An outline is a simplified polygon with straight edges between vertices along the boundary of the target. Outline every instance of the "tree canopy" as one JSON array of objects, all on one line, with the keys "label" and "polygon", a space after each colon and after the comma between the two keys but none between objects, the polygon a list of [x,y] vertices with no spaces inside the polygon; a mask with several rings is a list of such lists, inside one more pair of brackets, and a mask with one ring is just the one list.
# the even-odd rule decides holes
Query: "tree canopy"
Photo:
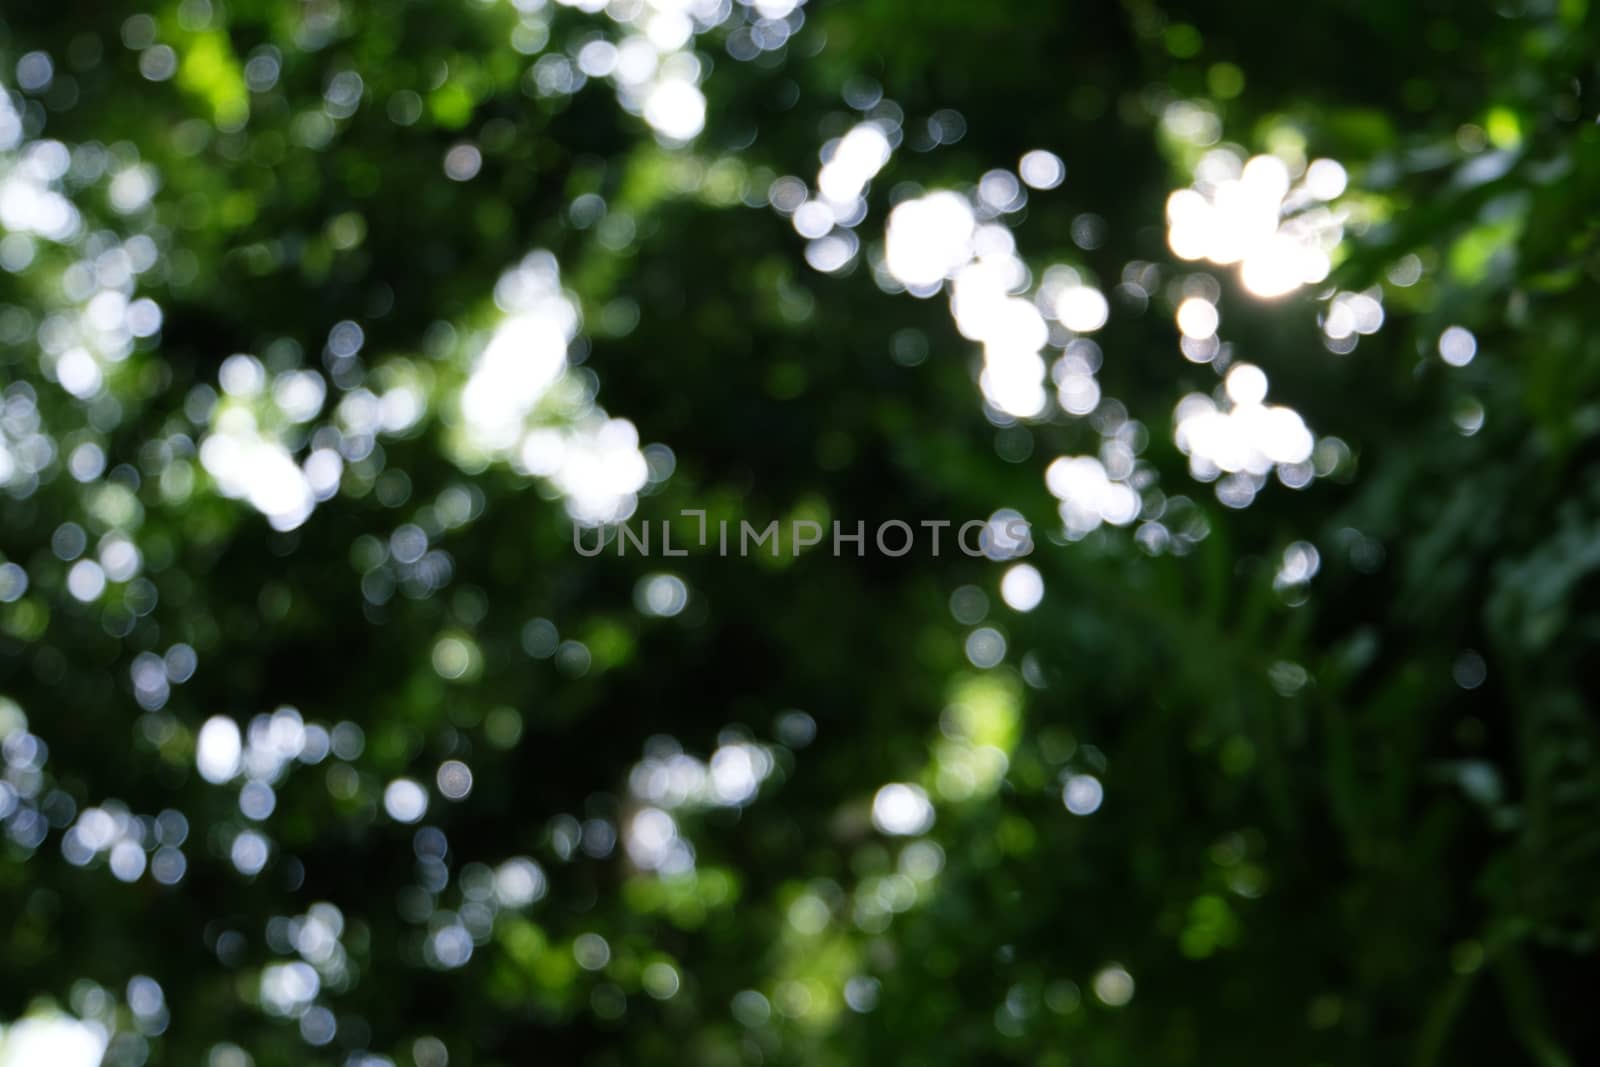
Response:
[{"label": "tree canopy", "polygon": [[[0,16],[0,1064],[409,1067],[524,1064],[1574,1065],[1593,1061],[1600,902],[1600,738],[1591,705],[1600,616],[1599,35],[1585,0],[1321,4],[891,0],[193,0],[87,4],[32,1]],[[780,540],[722,553],[715,537],[777,522]],[[962,551],[961,525],[982,520],[981,553]]]}]

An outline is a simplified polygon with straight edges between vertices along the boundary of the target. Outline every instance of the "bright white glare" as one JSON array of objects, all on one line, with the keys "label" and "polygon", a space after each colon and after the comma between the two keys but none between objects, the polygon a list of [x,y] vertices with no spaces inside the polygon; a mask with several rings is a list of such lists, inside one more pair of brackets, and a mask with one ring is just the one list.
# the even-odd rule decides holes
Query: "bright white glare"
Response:
[{"label": "bright white glare", "polygon": [[291,420],[298,423],[308,422],[320,412],[326,395],[326,385],[321,375],[314,371],[304,370],[282,373],[273,382],[273,397],[277,407]]},{"label": "bright white glare", "polygon": [[1070,539],[1080,539],[1104,523],[1121,526],[1133,522],[1142,507],[1139,493],[1123,482],[1112,480],[1101,460],[1093,456],[1060,456],[1046,470],[1046,485],[1050,492],[1061,501],[1060,514]]},{"label": "bright white glare", "polygon": [[1243,259],[1240,270],[1240,279],[1245,288],[1258,297],[1271,298],[1284,295],[1303,285],[1321,281],[1327,276],[1330,266],[1326,254],[1291,234],[1275,233],[1266,238],[1257,249]]},{"label": "bright white glare", "polygon": [[124,839],[113,846],[109,858],[109,867],[114,877],[125,883],[133,883],[143,874],[147,863],[147,859],[144,849],[138,844],[131,840]]},{"label": "bright white glare", "polygon": [[679,837],[676,822],[670,814],[655,807],[645,807],[635,814],[627,826],[624,837],[625,848],[631,861],[640,868],[646,870],[659,870],[666,866],[679,846]]},{"label": "bright white glare", "polygon": [[578,51],[577,62],[580,70],[589,77],[605,77],[611,74],[616,68],[619,53],[617,47],[609,41],[598,38],[587,43]]},{"label": "bright white glare", "polygon": [[1195,186],[1173,192],[1167,201],[1168,243],[1175,255],[1186,260],[1208,260],[1219,265],[1240,264],[1240,280],[1249,292],[1263,298],[1277,297],[1325,279],[1331,269],[1331,254],[1343,236],[1343,215],[1321,204],[1343,192],[1344,169],[1333,160],[1318,160],[1308,172],[1304,184],[1294,187],[1287,166],[1275,156],[1259,155],[1244,162],[1229,149],[1221,148],[1208,152],[1197,167]]},{"label": "bright white glare", "polygon": [[649,466],[640,450],[637,429],[627,419],[609,419],[597,424],[587,423],[574,428],[565,441],[562,464],[551,480],[567,499],[567,510],[577,521],[592,524],[619,521],[632,511],[636,492],[648,482]]},{"label": "bright white glare", "polygon": [[389,816],[399,822],[406,823],[415,823],[423,817],[428,807],[428,796],[426,790],[416,781],[406,778],[401,778],[393,781],[386,787],[383,798],[384,809]]},{"label": "bright white glare", "polygon": [[770,774],[772,767],[771,755],[758,746],[745,743],[734,743],[719,747],[713,754],[709,763],[709,778],[712,792],[718,802],[728,806],[740,806],[753,799],[761,782]]},{"label": "bright white glare", "polygon": [[543,897],[546,891],[547,883],[543,870],[538,863],[527,857],[517,857],[506,861],[496,869],[494,879],[494,892],[501,905],[510,908],[524,907]]},{"label": "bright white glare", "polygon": [[1286,406],[1265,404],[1269,384],[1264,371],[1253,365],[1239,362],[1230,369],[1223,388],[1230,407],[1222,408],[1211,396],[1191,393],[1179,401],[1174,413],[1176,445],[1189,456],[1191,476],[1211,482],[1223,474],[1235,476],[1218,483],[1217,494],[1228,506],[1243,507],[1251,501],[1266,475],[1276,469],[1284,483],[1301,487],[1311,479],[1309,464],[1316,442],[1299,413]]},{"label": "bright white glare", "polygon": [[99,1067],[106,1049],[108,1035],[104,1027],[95,1023],[87,1023],[62,1015],[58,1016],[33,1016],[21,1019],[8,1027],[0,1028],[0,1067],[36,1067],[47,1064],[51,1067]]},{"label": "bright white glare", "polygon": [[1043,383],[1046,370],[1040,351],[1048,339],[1048,324],[1032,302],[1008,295],[1012,256],[1008,253],[971,262],[955,273],[951,293],[951,310],[962,335],[984,343],[984,369],[979,381],[986,397],[993,406],[1012,416],[1025,418],[1040,415],[1048,401]]},{"label": "bright white glare", "polygon": [[653,5],[658,8],[645,20],[644,27],[646,36],[659,51],[667,53],[681,49],[693,36],[695,28],[693,21],[686,12],[672,9],[671,5]]},{"label": "bright white glare", "polygon": [[670,141],[687,142],[699,133],[704,126],[706,111],[705,98],[697,86],[681,78],[664,78],[649,91],[644,104],[644,117],[657,132]]},{"label": "bright white glare", "polygon": [[649,479],[649,466],[639,446],[637,429],[626,419],[608,418],[588,394],[574,395],[573,380],[567,373],[567,346],[578,334],[579,309],[561,289],[558,264],[548,252],[536,251],[502,275],[495,288],[495,303],[508,313],[478,358],[459,399],[467,439],[476,449],[508,459],[516,469],[549,480],[565,499],[567,511],[578,522],[590,525],[618,521],[633,513],[637,493]]},{"label": "bright white glare", "polygon": [[67,574],[67,591],[76,599],[85,603],[95,601],[104,591],[107,585],[105,571],[98,563],[87,559],[76,562]]},{"label": "bright white glare", "polygon": [[1176,312],[1176,322],[1179,329],[1185,336],[1196,339],[1212,338],[1216,333],[1221,319],[1215,305],[1210,301],[1202,297],[1189,297],[1180,304]]},{"label": "bright white glare", "polygon": [[55,372],[57,380],[65,390],[80,399],[88,399],[100,393],[103,382],[103,376],[98,361],[83,347],[74,347],[61,354],[56,361]]},{"label": "bright white glare", "polygon": [[1062,325],[1078,333],[1088,333],[1100,329],[1108,319],[1109,307],[1105,297],[1098,289],[1087,285],[1073,285],[1062,289],[1057,298],[1055,306],[1056,316]]},{"label": "bright white glare", "polygon": [[1347,185],[1347,175],[1344,167],[1335,160],[1323,158],[1312,161],[1308,167],[1305,177],[1305,184],[1308,191],[1319,200],[1330,201],[1337,198],[1344,192]]},{"label": "bright white glare", "polygon": [[920,834],[931,828],[935,817],[932,805],[925,791],[919,786],[903,783],[892,783],[882,787],[875,796],[872,807],[872,818],[875,826],[883,833],[904,836]]},{"label": "bright white glare", "polygon": [[853,127],[837,144],[831,157],[818,172],[818,189],[829,202],[842,205],[853,202],[888,161],[892,151],[889,139],[876,122],[864,122]]},{"label": "bright white glare", "polygon": [[909,288],[931,291],[971,259],[976,222],[970,205],[964,197],[949,191],[939,191],[898,204],[890,214],[887,227],[886,267],[894,277]]},{"label": "bright white glare", "polygon": [[807,200],[796,208],[793,215],[792,224],[801,237],[819,238],[829,233],[835,224],[834,213],[825,202],[818,200]]},{"label": "bright white glare", "polygon": [[108,191],[111,204],[114,210],[121,214],[131,214],[140,210],[149,204],[158,187],[158,181],[154,169],[146,165],[134,165],[122,170],[113,178]]},{"label": "bright white glare", "polygon": [[231,718],[219,715],[206,720],[198,735],[196,745],[196,759],[197,769],[202,778],[213,784],[225,784],[239,773],[242,763],[242,743],[239,728]]},{"label": "bright white glare", "polygon": [[1065,165],[1059,156],[1046,150],[1037,149],[1028,152],[1022,156],[1019,165],[1019,174],[1023,182],[1033,188],[1043,190],[1053,189],[1061,184],[1065,175]]},{"label": "bright white glare", "polygon": [[613,76],[620,87],[625,90],[624,95],[625,106],[627,101],[639,87],[646,85],[658,71],[662,58],[653,46],[643,37],[629,36],[617,50]]},{"label": "bright white glare", "polygon": [[1040,572],[1030,564],[1022,563],[1009,568],[1001,579],[1001,595],[1006,604],[1014,610],[1025,613],[1033,611],[1043,599],[1044,585]]},{"label": "bright white glare", "polygon": [[1002,353],[989,353],[979,383],[987,400],[997,409],[1009,415],[1020,418],[1032,418],[1042,414],[1048,402],[1048,395],[1041,380],[1044,368],[1042,360],[1035,354],[1006,354]]},{"label": "bright white glare", "polygon": [[525,418],[565,369],[568,338],[565,328],[567,317],[550,311],[535,311],[509,317],[498,327],[477,362],[461,396],[461,411],[474,437],[487,448],[508,448],[521,432]]},{"label": "bright white glare", "polygon": [[329,448],[315,449],[307,458],[304,467],[305,476],[316,500],[323,501],[333,498],[339,487],[343,471],[343,459],[337,451]]},{"label": "bright white glare", "polygon": [[1353,349],[1359,336],[1375,334],[1382,326],[1385,316],[1381,300],[1382,291],[1379,286],[1363,292],[1340,291],[1333,294],[1323,318],[1323,330],[1327,345],[1336,352],[1347,352]]},{"label": "bright white glare", "polygon": [[1444,362],[1454,367],[1464,367],[1473,361],[1477,351],[1477,341],[1472,332],[1461,326],[1450,326],[1443,331],[1438,342],[1438,351]]},{"label": "bright white glare", "polygon": [[818,271],[825,273],[834,273],[843,269],[852,261],[859,247],[858,238],[847,230],[816,239],[808,243],[805,253],[808,264]]},{"label": "bright white glare", "polygon": [[1090,414],[1099,406],[1102,391],[1093,375],[1099,363],[1092,357],[1095,351],[1080,344],[1070,348],[1051,368],[1052,377],[1057,386],[1057,403],[1069,414],[1081,416]]},{"label": "bright white glare", "polygon": [[1069,777],[1064,784],[1062,794],[1064,807],[1073,814],[1081,816],[1092,814],[1099,809],[1103,801],[1103,787],[1098,779],[1091,775],[1082,774]]},{"label": "bright white glare", "polygon": [[1225,388],[1229,398],[1236,405],[1258,405],[1264,401],[1268,387],[1267,377],[1261,369],[1251,364],[1241,363],[1234,365],[1229,371],[1225,380]]},{"label": "bright white glare", "polygon": [[305,962],[297,960],[292,962],[268,964],[261,972],[259,992],[262,1005],[269,1013],[282,1016],[292,1015],[315,999],[321,987],[321,979],[316,970]]},{"label": "bright white glare", "polygon": [[137,547],[125,537],[119,534],[113,534],[103,539],[99,551],[99,562],[107,578],[114,582],[127,582],[138,574],[142,564],[142,557]]},{"label": "bright white glare", "polygon": [[223,392],[230,396],[242,398],[252,397],[260,393],[266,381],[265,371],[260,361],[250,354],[237,353],[224,360],[219,369],[218,380]]},{"label": "bright white glare", "polygon": [[[761,745],[735,741],[721,746],[714,752],[708,764],[680,751],[650,756],[635,766],[630,775],[630,788],[634,795],[652,805],[668,811],[684,807],[742,806],[755,798],[760,784],[772,773],[775,763],[771,753]],[[675,846],[672,855],[663,862],[663,871],[691,869],[693,864],[692,851]]]},{"label": "bright white glare", "polygon": [[214,421],[213,430],[202,443],[199,453],[202,465],[215,481],[218,491],[225,497],[246,500],[266,517],[274,529],[283,531],[295,529],[308,518],[315,506],[316,497],[307,477],[284,446],[261,435],[249,410],[243,407],[224,407]]}]

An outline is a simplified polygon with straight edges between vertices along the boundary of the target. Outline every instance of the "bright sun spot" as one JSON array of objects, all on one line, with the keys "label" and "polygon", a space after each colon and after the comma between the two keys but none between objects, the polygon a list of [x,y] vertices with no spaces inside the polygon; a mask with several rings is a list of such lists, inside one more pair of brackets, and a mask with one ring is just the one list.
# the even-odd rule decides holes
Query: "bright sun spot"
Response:
[{"label": "bright sun spot", "polygon": [[1241,282],[1248,291],[1262,299],[1282,296],[1304,285],[1322,282],[1331,270],[1331,253],[1343,236],[1343,213],[1326,205],[1344,191],[1344,169],[1333,160],[1314,160],[1300,184],[1294,184],[1288,166],[1275,156],[1259,155],[1245,161],[1228,148],[1210,150],[1198,166],[1194,186],[1173,192],[1167,201],[1168,243],[1175,255],[1186,260],[1206,260],[1221,266],[1239,264]]}]

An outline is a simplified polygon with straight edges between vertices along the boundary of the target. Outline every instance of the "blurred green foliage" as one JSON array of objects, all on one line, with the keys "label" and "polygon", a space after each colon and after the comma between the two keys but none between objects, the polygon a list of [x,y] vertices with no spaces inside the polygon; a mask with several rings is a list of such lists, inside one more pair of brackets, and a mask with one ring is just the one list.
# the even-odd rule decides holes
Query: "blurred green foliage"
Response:
[{"label": "blurred green foliage", "polygon": [[[1585,0],[1318,5],[831,0],[702,6],[688,30],[673,3],[187,0],[174,4],[11,4],[0,19],[0,75],[14,125],[0,177],[0,658],[0,1020],[69,1012],[104,1026],[110,1063],[497,1065],[522,1063],[1583,1064],[1599,1056],[1600,744],[1591,696],[1600,630],[1600,199],[1596,29]],[[566,371],[529,420],[571,428],[604,408],[659,445],[635,517],[693,536],[683,508],[734,521],[982,518],[1011,507],[1033,522],[1044,600],[1026,613],[1006,606],[999,563],[962,556],[578,557],[563,487],[473,440],[461,396],[504,314],[496,283],[536,248],[550,252],[582,321]],[[1061,157],[1066,180],[1004,216],[1033,274],[1063,263],[1111,297],[1095,414],[1007,418],[982,402],[978,352],[936,300],[884,291],[881,235],[891,206],[936,188],[963,190],[1035,148]],[[1166,205],[1218,146],[1343,165],[1343,229],[1327,282],[1264,301],[1223,267],[1183,262],[1168,246]],[[1270,374],[1273,396],[1345,449],[1303,489],[1268,483],[1240,509],[1194,478],[1171,430],[1180,397],[1217,390],[1219,368],[1181,355],[1172,309],[1206,273],[1231,351]],[[785,174],[815,185],[819,149],[867,118],[898,131],[848,267],[819,272],[770,189]],[[1043,472],[1126,425],[1165,509],[1160,543],[1110,523],[1069,541]],[[343,455],[325,500],[281,530],[201,459],[231,409],[302,463],[320,447]],[[645,33],[662,64],[697,57],[705,129],[676,139],[583,48]],[[268,793],[196,773],[202,725],[217,715],[240,724]],[[218,377],[306,370],[327,390],[321,419],[296,419]],[[71,389],[67,354],[98,290],[116,290],[120,348]],[[886,783],[914,785],[933,801],[930,830],[896,836],[872,815]],[[1382,299],[1382,325],[1339,353],[1326,324],[1334,291]],[[666,804],[640,782],[671,765],[702,791]],[[397,779],[427,790],[421,821],[401,822]],[[1448,327],[1470,330],[1476,358],[1440,359]],[[650,840],[670,840],[693,860],[652,870]],[[979,627],[1004,639],[998,664],[969,653]],[[366,404],[416,409],[351,429]],[[51,192],[80,222],[51,235]]]}]

